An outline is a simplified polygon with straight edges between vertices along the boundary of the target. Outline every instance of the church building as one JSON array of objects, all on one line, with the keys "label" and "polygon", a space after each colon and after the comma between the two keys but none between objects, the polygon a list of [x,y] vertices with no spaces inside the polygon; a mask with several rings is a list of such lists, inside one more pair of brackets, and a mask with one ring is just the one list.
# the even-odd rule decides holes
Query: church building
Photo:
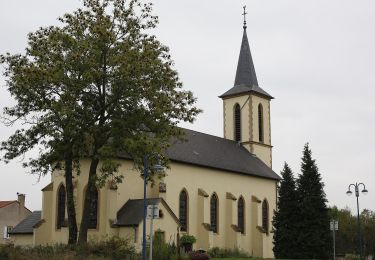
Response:
[{"label": "church building", "polygon": [[[219,97],[223,100],[223,122],[224,136],[220,137],[185,129],[185,141],[175,141],[167,151],[167,155],[170,159],[170,169],[166,170],[166,176],[147,187],[147,204],[158,205],[159,217],[153,221],[153,232],[162,236],[166,242],[177,244],[177,237],[185,233],[193,235],[198,239],[193,249],[208,249],[214,247],[240,249],[256,257],[273,258],[273,237],[271,221],[277,202],[277,184],[280,178],[272,169],[272,155],[270,113],[270,101],[274,98],[259,86],[249,46],[245,22],[243,28],[243,34],[239,58],[233,87]],[[139,172],[134,169],[131,158],[120,154],[117,159],[121,164],[119,171],[124,177],[123,182],[116,185],[110,181],[103,187],[98,189],[91,209],[88,239],[102,239],[106,236],[115,236],[126,237],[133,241],[136,248],[140,251],[142,245],[143,219],[143,180]],[[35,245],[58,243],[67,243],[68,239],[65,180],[63,171],[53,171],[50,185],[43,189],[43,203],[40,221],[33,228],[31,243]],[[74,190],[77,220],[81,218],[90,160],[81,160],[81,175],[76,175],[74,181]],[[147,236],[151,230],[147,219]]]}]

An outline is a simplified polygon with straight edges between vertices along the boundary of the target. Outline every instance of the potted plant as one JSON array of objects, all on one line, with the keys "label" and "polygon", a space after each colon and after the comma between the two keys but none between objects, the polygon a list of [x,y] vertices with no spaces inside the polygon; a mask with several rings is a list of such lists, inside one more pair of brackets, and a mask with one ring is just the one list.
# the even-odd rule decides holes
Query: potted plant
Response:
[{"label": "potted plant", "polygon": [[183,234],[180,239],[180,243],[182,247],[183,247],[185,252],[189,252],[192,251],[192,246],[197,240],[193,235]]}]

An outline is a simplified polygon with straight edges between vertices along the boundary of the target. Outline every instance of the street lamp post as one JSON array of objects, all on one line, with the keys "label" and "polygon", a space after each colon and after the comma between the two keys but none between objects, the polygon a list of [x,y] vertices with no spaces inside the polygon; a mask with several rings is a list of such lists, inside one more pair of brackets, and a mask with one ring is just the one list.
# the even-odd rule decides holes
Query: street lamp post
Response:
[{"label": "street lamp post", "polygon": [[359,206],[359,187],[362,186],[363,188],[361,192],[365,195],[369,192],[368,191],[366,188],[364,183],[354,183],[356,184],[351,184],[348,186],[348,190],[346,193],[348,196],[352,195],[351,187],[354,187],[355,195],[356,195],[357,207],[357,227],[358,245],[358,250],[360,254],[360,259],[362,260],[363,258],[364,260],[363,255],[362,238],[361,233],[360,219]]},{"label": "street lamp post", "polygon": [[[144,170],[143,174],[144,182],[143,206],[143,232],[142,251],[142,260],[146,260],[146,228],[147,208],[147,201],[146,192],[147,186],[148,166],[148,155],[144,155],[143,162]],[[154,171],[161,171],[165,168],[159,164],[157,164],[153,166]]]}]

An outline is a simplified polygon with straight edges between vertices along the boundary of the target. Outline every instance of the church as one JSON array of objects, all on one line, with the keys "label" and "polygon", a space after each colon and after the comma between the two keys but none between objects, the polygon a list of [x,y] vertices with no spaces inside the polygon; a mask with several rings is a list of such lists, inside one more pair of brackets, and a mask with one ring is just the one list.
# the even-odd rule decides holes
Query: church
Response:
[{"label": "church", "polygon": [[[170,159],[170,169],[166,170],[166,176],[147,187],[147,205],[158,205],[159,217],[153,221],[153,233],[159,233],[167,243],[177,243],[177,237],[186,234],[194,235],[197,239],[193,249],[208,249],[214,247],[240,249],[256,257],[273,258],[273,250],[272,216],[277,204],[277,184],[280,178],[272,169],[272,156],[270,110],[270,101],[274,98],[259,86],[249,46],[245,22],[243,28],[243,34],[239,58],[233,87],[219,96],[223,103],[223,122],[224,136],[220,137],[185,129],[185,141],[175,141],[167,151],[167,155]],[[97,189],[96,198],[91,208],[88,238],[93,239],[102,239],[109,236],[117,236],[130,239],[139,251],[142,245],[143,219],[143,180],[139,172],[134,169],[131,158],[120,154],[117,159],[121,164],[120,172],[124,177],[123,183],[115,184],[109,181],[104,187]],[[64,171],[53,171],[50,184],[43,189],[43,200],[40,220],[35,223],[28,233],[16,232],[12,236],[16,244],[28,244],[36,245],[68,242],[68,235]],[[81,164],[81,174],[74,177],[74,191],[77,219],[81,219],[82,210],[89,166],[89,160],[83,160]],[[147,220],[147,234],[151,233],[149,221]]]}]

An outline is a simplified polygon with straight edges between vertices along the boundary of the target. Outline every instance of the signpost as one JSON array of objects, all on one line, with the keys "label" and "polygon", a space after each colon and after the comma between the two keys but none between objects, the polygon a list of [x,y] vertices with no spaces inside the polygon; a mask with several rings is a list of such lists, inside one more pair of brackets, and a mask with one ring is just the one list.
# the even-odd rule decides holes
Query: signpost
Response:
[{"label": "signpost", "polygon": [[333,259],[335,260],[335,231],[338,230],[338,221],[336,220],[332,220],[334,219],[330,220],[330,230],[332,231],[333,237]]},{"label": "signpost", "polygon": [[150,254],[149,259],[152,260],[152,247],[153,239],[152,241],[153,235],[153,219],[158,218],[159,218],[159,210],[158,205],[148,205],[147,208],[147,218],[150,219]]}]

